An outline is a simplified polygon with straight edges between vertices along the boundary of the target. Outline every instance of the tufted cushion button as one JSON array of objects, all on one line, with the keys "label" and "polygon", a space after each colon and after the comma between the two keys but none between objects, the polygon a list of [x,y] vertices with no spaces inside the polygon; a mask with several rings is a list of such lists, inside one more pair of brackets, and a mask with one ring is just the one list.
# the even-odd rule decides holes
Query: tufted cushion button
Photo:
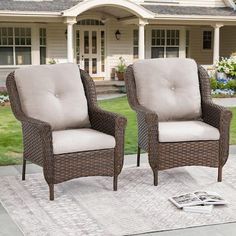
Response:
[{"label": "tufted cushion button", "polygon": [[[86,128],[90,126],[87,101],[78,66],[72,63],[64,63],[66,64],[44,65],[21,68],[15,72],[15,76],[17,88],[20,96],[22,109],[27,116],[47,122],[52,126],[52,130],[59,130],[75,128]],[[35,96],[31,96],[33,92]],[[68,70],[70,74],[68,77]],[[42,84],[42,78],[44,79]]]},{"label": "tufted cushion button", "polygon": [[[157,59],[149,59],[136,61],[133,65],[134,74],[138,100],[141,105],[157,113],[159,121],[180,120],[186,120],[197,119],[201,117],[201,99],[199,87],[198,71],[196,62],[190,59],[170,58],[159,58]],[[181,107],[176,105],[176,102],[181,103]]]}]

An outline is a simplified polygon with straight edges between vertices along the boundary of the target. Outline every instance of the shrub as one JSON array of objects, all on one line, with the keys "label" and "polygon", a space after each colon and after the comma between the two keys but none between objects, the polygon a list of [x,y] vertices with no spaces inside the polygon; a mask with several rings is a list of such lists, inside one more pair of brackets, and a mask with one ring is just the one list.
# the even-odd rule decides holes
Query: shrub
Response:
[{"label": "shrub", "polygon": [[124,73],[125,72],[127,67],[125,61],[123,57],[120,57],[119,59],[119,63],[118,63],[116,71],[120,73]]},{"label": "shrub", "polygon": [[223,58],[223,57],[216,63],[215,67],[217,71],[217,72],[221,72],[226,74],[229,77],[235,77],[236,75],[236,56],[232,55],[230,56],[232,57],[227,58]]},{"label": "shrub", "polygon": [[236,93],[236,80],[229,80],[225,87],[228,89],[234,90]]},{"label": "shrub", "polygon": [[210,78],[211,89],[214,90],[218,89],[217,88],[218,83],[216,79],[214,78]]}]

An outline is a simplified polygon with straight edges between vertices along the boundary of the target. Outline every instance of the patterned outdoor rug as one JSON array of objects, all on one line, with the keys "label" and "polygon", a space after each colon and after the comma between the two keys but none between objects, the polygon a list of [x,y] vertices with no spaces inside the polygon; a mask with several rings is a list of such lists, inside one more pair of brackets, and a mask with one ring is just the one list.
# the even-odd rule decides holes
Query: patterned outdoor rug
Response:
[{"label": "patterned outdoor rug", "polygon": [[[0,179],[0,199],[3,205],[25,235],[53,235],[57,236],[64,235],[76,235],[80,236],[87,235],[94,236],[127,235],[147,232],[167,230],[206,225],[226,223],[236,221],[236,158],[231,158],[224,169],[224,183],[216,183],[216,169],[201,167],[178,168],[166,171],[161,171],[159,175],[159,186],[154,188],[153,184],[152,173],[147,166],[140,168],[133,167],[125,168],[119,178],[119,188],[118,192],[112,192],[112,179],[108,177],[101,177],[83,178],[57,185],[55,188],[56,193],[54,202],[48,201],[48,187],[41,174],[27,175],[27,180],[23,183],[19,177],[4,177]],[[228,206],[214,208],[212,214],[186,213],[177,209],[168,201],[168,197],[198,190],[207,190],[216,192],[222,195],[229,202]]]}]

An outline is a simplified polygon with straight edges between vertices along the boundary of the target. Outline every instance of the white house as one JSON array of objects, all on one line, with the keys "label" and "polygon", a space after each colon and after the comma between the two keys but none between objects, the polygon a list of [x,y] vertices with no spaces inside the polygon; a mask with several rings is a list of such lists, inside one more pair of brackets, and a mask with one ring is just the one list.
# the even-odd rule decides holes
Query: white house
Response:
[{"label": "white house", "polygon": [[174,57],[192,57],[199,63],[205,65],[212,65],[220,56],[227,56],[236,51],[236,7],[233,0],[0,0],[0,86],[4,85],[5,78],[8,73],[16,68],[27,65],[35,65],[48,63],[53,59],[58,63],[67,61],[78,63],[83,69],[87,70],[94,79],[103,79],[108,80],[114,77],[114,69],[117,65],[120,55],[124,58],[128,64],[139,58]]}]

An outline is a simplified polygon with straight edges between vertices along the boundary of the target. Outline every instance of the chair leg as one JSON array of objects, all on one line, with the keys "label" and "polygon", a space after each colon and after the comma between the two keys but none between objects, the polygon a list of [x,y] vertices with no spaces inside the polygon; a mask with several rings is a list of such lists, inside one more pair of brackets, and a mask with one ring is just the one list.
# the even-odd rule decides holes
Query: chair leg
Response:
[{"label": "chair leg", "polygon": [[26,168],[26,161],[23,157],[23,161],[22,172],[22,180],[24,181],[25,180]]},{"label": "chair leg", "polygon": [[154,186],[158,186],[158,170],[153,170],[154,178]]},{"label": "chair leg", "polygon": [[138,147],[137,154],[137,167],[140,167],[140,151],[141,151],[140,147]]},{"label": "chair leg", "polygon": [[116,191],[117,191],[118,181],[118,176],[114,176],[113,179],[113,190]]},{"label": "chair leg", "polygon": [[222,182],[222,171],[223,167],[221,166],[219,166],[218,169],[218,182]]},{"label": "chair leg", "polygon": [[49,189],[50,201],[53,201],[54,199],[54,184],[49,184]]}]

